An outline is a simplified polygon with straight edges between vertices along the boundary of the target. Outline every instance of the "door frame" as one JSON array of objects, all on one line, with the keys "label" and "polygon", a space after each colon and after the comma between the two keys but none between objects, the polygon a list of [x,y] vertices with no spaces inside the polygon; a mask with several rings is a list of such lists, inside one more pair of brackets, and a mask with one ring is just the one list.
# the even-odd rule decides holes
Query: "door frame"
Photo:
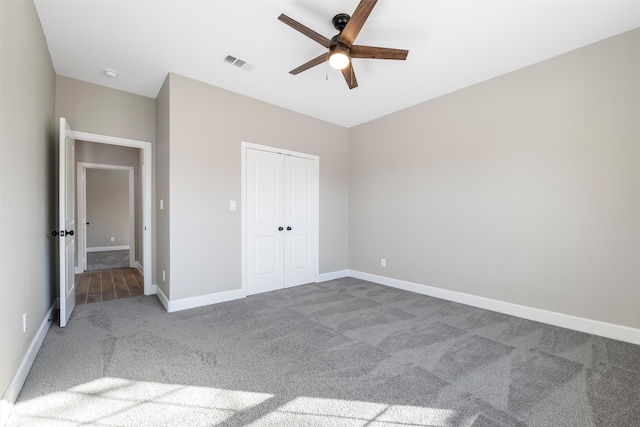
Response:
[{"label": "door frame", "polygon": [[141,181],[142,221],[141,225],[143,236],[142,240],[144,265],[142,266],[144,279],[144,295],[150,295],[156,294],[156,289],[153,283],[152,267],[153,263],[152,232],[152,171],[153,167],[152,156],[152,142],[146,141],[123,138],[72,130],[71,137],[77,140],[105,144],[138,148],[142,150]]},{"label": "door frame", "polygon": [[137,268],[135,256],[136,252],[135,235],[136,237],[135,220],[135,200],[134,177],[134,167],[128,166],[82,162],[77,162],[77,215],[78,223],[76,226],[77,231],[78,263],[76,266],[76,273],[82,273],[86,271],[87,247],[86,218],[87,199],[86,194],[86,169],[115,170],[124,170],[128,171],[129,227],[129,268]]},{"label": "door frame", "polygon": [[319,196],[320,177],[319,156],[280,148],[243,141],[241,143],[241,203],[242,207],[241,230],[241,247],[242,251],[241,264],[241,270],[242,290],[246,298],[247,294],[247,276],[246,272],[247,264],[247,213],[246,209],[247,191],[247,150],[249,149],[265,151],[277,154],[288,155],[304,158],[314,161],[318,174],[317,178],[318,186],[316,209],[315,214],[319,225],[315,228],[315,246],[316,259],[314,260],[316,273],[315,278],[315,282],[319,282],[319,259],[320,255],[319,248],[319,231],[320,227]]}]

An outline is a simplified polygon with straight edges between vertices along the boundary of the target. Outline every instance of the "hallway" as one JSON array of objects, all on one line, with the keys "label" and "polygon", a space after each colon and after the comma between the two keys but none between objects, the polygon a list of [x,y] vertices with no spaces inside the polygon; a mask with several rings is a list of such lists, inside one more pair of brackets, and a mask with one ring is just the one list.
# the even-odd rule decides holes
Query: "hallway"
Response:
[{"label": "hallway", "polygon": [[81,304],[98,302],[110,300],[126,298],[143,295],[144,286],[143,277],[137,269],[129,268],[120,268],[116,269],[111,269],[81,273],[76,275],[76,288],[75,292],[76,304]]}]

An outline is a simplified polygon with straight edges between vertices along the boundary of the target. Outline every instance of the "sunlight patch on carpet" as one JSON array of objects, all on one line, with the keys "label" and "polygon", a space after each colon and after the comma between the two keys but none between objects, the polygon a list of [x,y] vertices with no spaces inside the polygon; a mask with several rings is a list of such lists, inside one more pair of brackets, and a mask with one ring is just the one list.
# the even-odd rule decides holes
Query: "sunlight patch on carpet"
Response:
[{"label": "sunlight patch on carpet", "polygon": [[249,409],[273,397],[269,394],[204,387],[169,384],[106,377],[73,387],[65,391],[52,393],[22,402],[15,406],[11,416],[22,425],[38,426],[87,424],[111,426],[132,425],[208,425],[222,423],[237,412]]},{"label": "sunlight patch on carpet", "polygon": [[[16,425],[43,426],[95,425],[100,426],[141,426],[145,425],[164,426],[180,425],[199,426],[224,425],[252,408],[269,404],[276,396],[266,393],[160,383],[106,377],[70,388],[65,391],[52,393],[22,402],[16,405],[11,416]],[[456,415],[455,411],[435,408],[300,396],[286,401],[278,406],[268,408],[260,418],[254,420],[250,425],[270,425],[395,426],[411,427],[418,426],[450,426]]]}]

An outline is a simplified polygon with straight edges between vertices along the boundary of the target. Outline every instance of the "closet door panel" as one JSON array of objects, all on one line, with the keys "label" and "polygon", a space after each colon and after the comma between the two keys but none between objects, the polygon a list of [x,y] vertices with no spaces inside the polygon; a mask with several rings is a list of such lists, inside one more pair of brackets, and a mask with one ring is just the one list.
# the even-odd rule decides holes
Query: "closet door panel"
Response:
[{"label": "closet door panel", "polygon": [[284,231],[278,228],[284,228],[283,208],[284,174],[284,159],[282,155],[256,150],[247,150],[247,259],[247,294],[249,295],[283,288],[284,284]]},{"label": "closet door panel", "polygon": [[317,258],[315,239],[317,223],[317,173],[316,164],[313,160],[291,156],[285,156],[284,202],[285,240],[284,264],[285,274],[285,287],[295,286],[308,283],[315,282],[317,272],[315,262]]}]

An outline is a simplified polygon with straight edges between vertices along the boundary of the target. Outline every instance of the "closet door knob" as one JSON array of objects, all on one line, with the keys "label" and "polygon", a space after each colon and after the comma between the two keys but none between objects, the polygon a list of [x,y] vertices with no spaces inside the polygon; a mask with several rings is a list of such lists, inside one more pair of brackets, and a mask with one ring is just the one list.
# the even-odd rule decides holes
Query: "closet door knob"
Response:
[{"label": "closet door knob", "polygon": [[289,225],[287,228],[287,231],[291,231],[292,229]]},{"label": "closet door knob", "polygon": [[284,230],[283,227],[278,227],[279,232],[280,231],[283,231]]}]

